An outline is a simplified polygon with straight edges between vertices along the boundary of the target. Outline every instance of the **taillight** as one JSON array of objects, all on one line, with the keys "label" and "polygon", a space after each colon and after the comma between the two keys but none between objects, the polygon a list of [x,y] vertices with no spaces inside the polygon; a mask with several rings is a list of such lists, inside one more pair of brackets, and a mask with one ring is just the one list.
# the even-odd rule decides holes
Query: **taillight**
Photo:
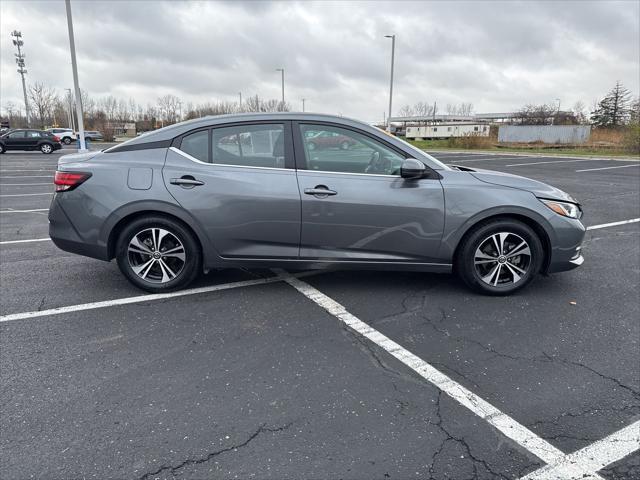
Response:
[{"label": "taillight", "polygon": [[91,177],[91,173],[81,172],[69,172],[55,171],[54,181],[55,187],[56,192],[68,191],[73,189],[77,187]]},{"label": "taillight", "polygon": [[54,135],[53,137],[53,141],[58,142],[60,142],[60,138],[59,137]]}]

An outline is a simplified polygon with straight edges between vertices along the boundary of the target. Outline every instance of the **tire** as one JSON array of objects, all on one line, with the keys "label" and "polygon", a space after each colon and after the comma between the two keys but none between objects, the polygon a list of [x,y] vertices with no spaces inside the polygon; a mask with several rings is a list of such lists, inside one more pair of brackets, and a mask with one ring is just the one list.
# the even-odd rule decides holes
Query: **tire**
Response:
[{"label": "tire", "polygon": [[340,148],[343,150],[348,150],[350,147],[350,143],[346,141],[345,141],[341,143]]},{"label": "tire", "polygon": [[67,145],[71,144],[72,141],[70,137],[65,137],[63,138],[63,142],[66,146]]},{"label": "tire", "polygon": [[[186,287],[196,278],[201,270],[202,262],[202,255],[200,245],[192,233],[181,223],[170,218],[158,215],[136,219],[127,225],[120,234],[116,246],[116,257],[119,268],[126,278],[134,285],[143,290],[154,293],[173,291]],[[169,255],[163,255],[162,251],[173,252]],[[159,249],[154,247],[160,238]]]},{"label": "tire", "polygon": [[4,154],[6,150],[3,144],[0,144],[0,154]]},{"label": "tire", "polygon": [[541,240],[532,228],[520,221],[509,219],[498,219],[479,225],[466,235],[459,247],[455,261],[455,271],[469,287],[477,292],[489,295],[508,295],[524,287],[532,281],[541,268],[545,253]]},{"label": "tire", "polygon": [[48,143],[42,143],[39,148],[40,150],[43,154],[51,154],[54,150],[54,146]]}]

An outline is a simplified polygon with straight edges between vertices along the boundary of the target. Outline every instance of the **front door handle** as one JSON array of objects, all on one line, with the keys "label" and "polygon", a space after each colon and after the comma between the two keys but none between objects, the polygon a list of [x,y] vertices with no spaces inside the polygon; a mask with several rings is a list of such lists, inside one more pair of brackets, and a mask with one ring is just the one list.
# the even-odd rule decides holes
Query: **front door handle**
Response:
[{"label": "front door handle", "polygon": [[185,188],[192,188],[196,186],[204,185],[204,182],[197,180],[193,177],[189,175],[186,175],[179,178],[170,178],[170,184],[175,185],[179,185]]},{"label": "front door handle", "polygon": [[338,191],[330,190],[326,185],[318,185],[313,188],[305,188],[304,193],[308,195],[313,195],[319,198],[325,198],[329,196],[336,195]]}]

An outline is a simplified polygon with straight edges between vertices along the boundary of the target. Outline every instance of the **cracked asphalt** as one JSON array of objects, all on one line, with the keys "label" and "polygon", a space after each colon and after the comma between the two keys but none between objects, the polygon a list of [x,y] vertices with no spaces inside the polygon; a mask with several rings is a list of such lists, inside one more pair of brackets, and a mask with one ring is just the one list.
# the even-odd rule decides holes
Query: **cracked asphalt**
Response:
[{"label": "cracked asphalt", "polygon": [[[342,479],[517,479],[544,465],[541,461],[369,341],[361,337],[285,283],[275,283],[0,323],[0,478],[87,479],[321,478]],[[522,293],[501,299],[470,294],[453,276],[431,274],[341,271],[308,276],[305,281],[345,306],[351,313],[456,380],[567,454],[583,448],[640,419],[640,223],[589,231],[584,244],[585,263],[579,270],[538,279]],[[141,295],[119,273],[116,265],[67,254],[45,241],[0,245],[0,315]],[[443,161],[531,176],[566,190],[584,204],[586,226],[640,217],[640,167],[581,172],[575,170],[621,165],[609,160],[506,166],[559,160],[551,157],[473,156],[448,152],[434,154]],[[5,196],[52,192],[50,185],[8,185],[48,183],[59,154],[47,155],[20,152],[0,156],[0,242],[47,237],[47,212],[3,213],[10,209],[47,209],[51,195]],[[640,479],[640,454],[636,452],[598,472],[607,480]],[[222,270],[200,278],[195,286],[210,286],[274,275],[268,271]]]}]

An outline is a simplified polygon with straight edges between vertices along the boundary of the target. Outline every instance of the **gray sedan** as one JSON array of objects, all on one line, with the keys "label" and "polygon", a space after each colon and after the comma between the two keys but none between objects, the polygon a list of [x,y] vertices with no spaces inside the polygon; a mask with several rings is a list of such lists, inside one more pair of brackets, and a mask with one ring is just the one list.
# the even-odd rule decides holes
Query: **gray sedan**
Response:
[{"label": "gray sedan", "polygon": [[[60,249],[108,261],[115,258],[123,274],[135,285],[150,292],[163,292],[185,287],[201,272],[223,267],[277,267],[289,269],[346,268],[456,272],[469,287],[486,294],[507,294],[526,286],[536,275],[570,270],[582,264],[581,245],[585,232],[580,205],[569,194],[545,184],[522,177],[483,170],[447,166],[426,153],[367,124],[339,117],[314,114],[276,113],[207,117],[173,125],[138,137],[104,151],[61,156],[55,178],[56,190],[49,213],[51,238]],[[309,141],[320,136],[337,136],[348,139],[350,147],[311,148]]]}]

